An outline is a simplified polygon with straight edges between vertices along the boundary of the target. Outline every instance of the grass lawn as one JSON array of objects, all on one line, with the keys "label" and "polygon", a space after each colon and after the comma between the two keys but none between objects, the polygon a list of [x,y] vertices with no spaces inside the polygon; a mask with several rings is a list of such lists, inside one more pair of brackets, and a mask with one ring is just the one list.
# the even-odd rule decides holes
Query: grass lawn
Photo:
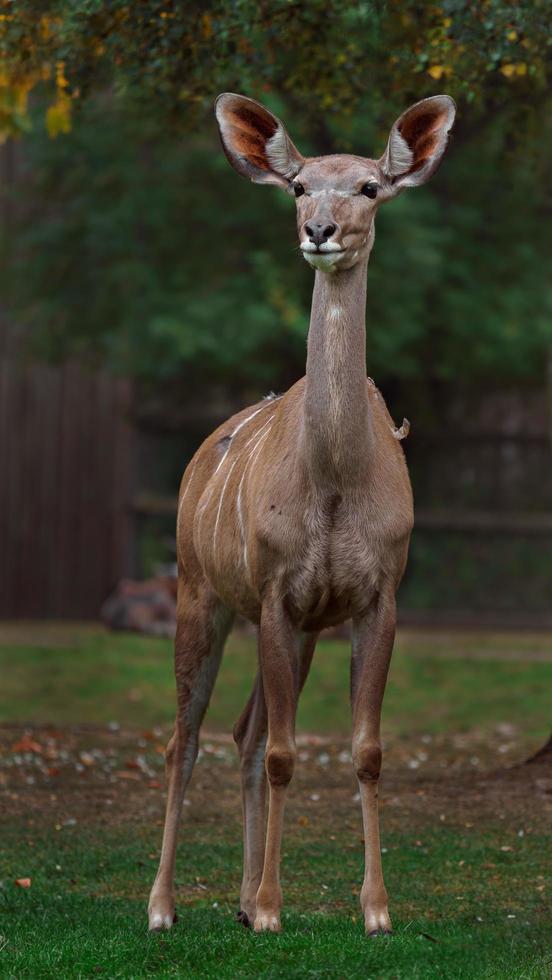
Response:
[{"label": "grass lawn", "polygon": [[[384,703],[384,728],[388,733],[453,732],[505,723],[519,726],[524,739],[542,740],[551,727],[552,639],[549,635],[497,634],[428,634],[409,632],[398,635]],[[21,645],[0,634],[0,718],[6,721],[54,722],[58,724],[117,722],[145,727],[173,722],[175,699],[171,642],[127,634],[116,634],[97,629],[67,628],[52,635],[33,628]],[[345,735],[350,731],[349,689],[349,648],[346,642],[320,639],[299,710],[298,730]],[[229,732],[246,702],[256,670],[256,639],[235,632],[230,636],[205,724],[209,730]]]},{"label": "grass lawn", "polygon": [[[363,856],[361,820],[348,754],[348,654],[345,643],[320,642],[300,713],[299,759],[288,806],[283,859],[284,933],[256,936],[234,922],[241,869],[239,777],[234,750],[226,737],[245,700],[255,667],[254,640],[238,635],[231,638],[207,722],[208,732],[190,789],[190,805],[185,808],[177,872],[179,922],[169,934],[149,936],[145,930],[145,906],[158,855],[164,799],[161,750],[174,710],[170,643],[77,629],[0,638],[0,795],[0,977],[18,978],[66,977],[331,978],[547,978],[552,976],[550,889],[552,773],[538,766],[510,767],[543,741],[549,731],[552,667],[548,637],[402,634],[399,638],[385,704],[385,768],[381,791],[383,860],[395,932],[392,938],[365,939],[358,902]],[[32,880],[28,889],[14,883],[26,876]]]}]

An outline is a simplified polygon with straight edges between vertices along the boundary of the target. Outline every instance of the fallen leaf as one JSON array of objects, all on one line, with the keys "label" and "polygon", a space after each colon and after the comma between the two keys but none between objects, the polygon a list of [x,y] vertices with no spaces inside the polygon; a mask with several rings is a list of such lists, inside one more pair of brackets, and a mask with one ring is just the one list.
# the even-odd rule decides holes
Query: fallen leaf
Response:
[{"label": "fallen leaf", "polygon": [[43,750],[42,746],[29,735],[23,735],[21,739],[16,742],[12,747],[12,752],[33,752],[38,754],[42,754]]},{"label": "fallen leaf", "polygon": [[31,887],[31,877],[25,877],[21,878],[15,880],[15,885],[21,888],[27,889]]}]

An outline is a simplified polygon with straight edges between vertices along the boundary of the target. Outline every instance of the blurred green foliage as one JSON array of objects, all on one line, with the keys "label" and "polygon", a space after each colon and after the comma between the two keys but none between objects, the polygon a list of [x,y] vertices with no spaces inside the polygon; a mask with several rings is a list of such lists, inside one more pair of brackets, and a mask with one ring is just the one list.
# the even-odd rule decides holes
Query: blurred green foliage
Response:
[{"label": "blurred green foliage", "polygon": [[[19,321],[29,327],[34,347],[50,358],[71,353],[94,356],[122,371],[154,382],[194,370],[194,377],[270,386],[286,384],[302,373],[313,275],[298,254],[293,201],[278,189],[257,187],[239,178],[229,167],[219,146],[211,111],[195,133],[177,136],[164,122],[143,115],[121,98],[105,93],[86,100],[69,133],[52,142],[39,125],[26,137],[21,170],[13,188],[12,220],[3,237],[3,288]],[[509,107],[472,123],[464,110],[441,171],[426,188],[409,190],[377,215],[377,242],[369,269],[368,321],[369,371],[384,385],[387,379],[515,379],[544,376],[544,355],[552,341],[552,293],[549,276],[551,190],[543,168],[544,149],[552,150],[551,120],[543,118],[531,144],[512,141],[512,113]],[[326,121],[325,146],[380,156],[394,115],[371,106],[367,98],[359,116]],[[282,100],[272,99],[303,153],[316,152],[317,138],[305,108],[288,109]]]},{"label": "blurred green foliage", "polygon": [[487,0],[482,4],[445,0],[439,4],[372,0],[360,3],[320,0],[300,4],[285,0],[207,0],[199,6],[160,0],[98,2],[100,0],[3,3],[0,21],[0,131],[27,134],[1,240],[3,262],[0,284],[17,322],[27,327],[34,349],[47,356],[86,355],[154,384],[183,376],[265,388],[285,385],[302,373],[312,277],[297,252],[293,202],[279,190],[249,186],[230,170],[219,148],[211,106],[217,91],[231,88],[260,98],[282,116],[303,153],[351,152],[380,156],[393,118],[412,101],[445,89],[459,101],[459,118],[443,168],[426,188],[408,191],[378,216],[376,244],[369,271],[369,370],[383,386],[390,378],[414,381],[544,378],[544,361],[552,341],[552,296],[548,272],[552,202],[548,174],[552,143],[552,46],[548,29],[549,0]]}]

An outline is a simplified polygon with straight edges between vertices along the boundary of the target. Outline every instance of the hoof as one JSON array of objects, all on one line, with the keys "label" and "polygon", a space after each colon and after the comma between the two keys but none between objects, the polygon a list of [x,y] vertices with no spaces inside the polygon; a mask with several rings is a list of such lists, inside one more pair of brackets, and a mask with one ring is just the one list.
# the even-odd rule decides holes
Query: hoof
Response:
[{"label": "hoof", "polygon": [[367,936],[374,937],[380,935],[388,935],[392,933],[392,926],[386,905],[377,907],[372,906],[371,908],[365,908],[364,913],[365,929]]},{"label": "hoof", "polygon": [[151,907],[148,914],[149,924],[149,931],[154,932],[158,932],[168,930],[172,928],[173,924],[177,922],[177,915],[173,909],[160,907]]},{"label": "hoof", "polygon": [[281,932],[281,927],[280,918],[278,914],[266,912],[258,912],[255,919],[254,926],[254,932],[261,932],[266,931],[275,932]]},{"label": "hoof", "polygon": [[236,921],[246,928],[251,928],[251,923],[249,917],[245,911],[241,910],[236,914]]}]

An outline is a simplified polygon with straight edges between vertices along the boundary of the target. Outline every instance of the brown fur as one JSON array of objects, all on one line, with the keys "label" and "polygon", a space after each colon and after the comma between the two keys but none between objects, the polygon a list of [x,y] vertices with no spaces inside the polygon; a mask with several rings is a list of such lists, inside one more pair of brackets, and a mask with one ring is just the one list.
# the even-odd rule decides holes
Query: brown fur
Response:
[{"label": "brown fur", "polygon": [[[367,862],[361,900],[367,933],[391,930],[381,869],[376,788],[381,765],[380,714],[395,628],[395,594],[404,570],[413,519],[412,493],[397,431],[379,392],[366,375],[365,301],[367,264],[374,239],[374,218],[378,205],[399,192],[402,178],[386,170],[389,152],[379,161],[344,155],[305,160],[297,153],[279,120],[255,102],[232,95],[219,98],[217,111],[225,152],[238,171],[262,182],[265,168],[270,167],[268,179],[292,189],[297,181],[305,191],[297,200],[298,230],[305,257],[317,267],[309,332],[306,376],[281,397],[264,400],[227,420],[204,442],[187,468],[180,488],[177,536],[179,583],[175,663],[178,699],[177,723],[167,758],[169,790],[162,856],[150,899],[150,928],[170,928],[174,914],[173,878],[177,828],[185,789],[197,754],[198,731],[213,686],[224,642],[235,611],[259,626],[259,672],[251,697],[234,731],[241,758],[244,822],[244,870],[240,918],[258,930],[280,928],[279,866],[285,797],[295,764],[295,715],[299,694],[308,672],[319,630],[352,619],[351,697],[353,714],[353,762],[360,786]],[[420,154],[431,154],[432,145],[444,149],[443,124],[450,124],[450,105],[442,97],[419,104],[401,117],[411,166],[403,179],[415,183]],[[313,247],[312,227],[331,226],[330,251]],[[376,182],[380,191],[375,201],[361,194],[366,182]],[[264,838],[265,788],[269,785],[268,824]],[[262,149],[272,137],[279,143],[267,156]],[[424,156],[424,165],[433,170],[439,161]],[[401,139],[394,146],[395,159],[401,160]]]}]

